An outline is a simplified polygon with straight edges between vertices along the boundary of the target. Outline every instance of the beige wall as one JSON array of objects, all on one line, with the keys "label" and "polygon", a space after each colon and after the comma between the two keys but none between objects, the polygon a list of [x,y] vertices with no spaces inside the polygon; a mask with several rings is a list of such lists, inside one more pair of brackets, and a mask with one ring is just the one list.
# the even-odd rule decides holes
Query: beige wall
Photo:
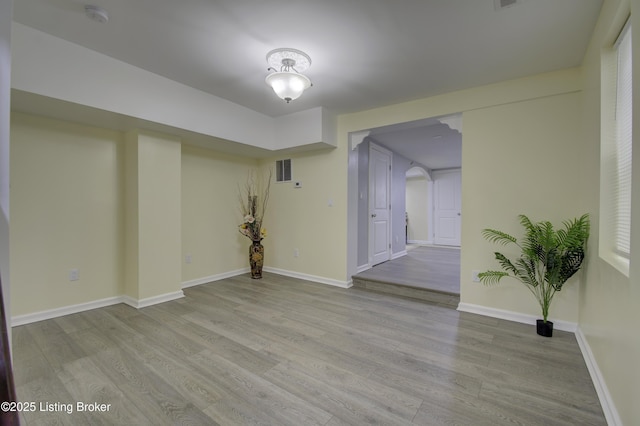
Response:
[{"label": "beige wall", "polygon": [[[517,231],[517,214],[525,212],[537,220],[547,219],[555,221],[581,215],[590,204],[585,201],[569,201],[563,191],[576,191],[581,195],[587,194],[589,187],[581,181],[581,175],[587,171],[582,154],[576,159],[573,155],[581,149],[580,114],[580,69],[570,69],[491,85],[339,117],[339,136],[341,143],[346,143],[349,133],[391,124],[463,112],[462,175],[462,201],[461,302],[529,314],[538,314],[539,310],[535,301],[526,290],[511,282],[491,289],[471,281],[471,271],[496,268],[492,253],[494,249],[483,240],[480,231],[485,227],[493,226],[509,231]],[[578,285],[567,287],[557,299],[552,309],[552,317],[568,321],[577,321]],[[525,189],[533,194],[532,198],[514,195]],[[495,160],[505,163],[502,167],[495,167]],[[355,214],[352,208],[348,214]]]},{"label": "beige wall", "polygon": [[[347,189],[345,184],[347,180],[346,143],[342,143],[338,148],[310,153],[285,156],[292,159],[292,180],[302,182],[302,188],[294,188],[293,183],[277,183],[272,185],[268,212],[266,221],[268,236],[263,242],[265,246],[265,263],[272,268],[334,280],[342,284],[346,283],[346,203]],[[285,158],[280,156],[261,161],[261,168],[273,167],[276,160]],[[299,256],[294,258],[294,249],[298,249]]]},{"label": "beige wall", "polygon": [[[34,117],[13,112],[11,124],[11,268],[12,295],[11,314],[17,316],[122,295],[123,234],[122,163],[123,151],[122,135],[116,132]],[[69,281],[69,269],[79,269],[79,281]]]},{"label": "beige wall", "polygon": [[[600,141],[600,73],[602,52],[609,49],[632,8],[633,45],[640,47],[640,1],[606,1],[594,36],[584,62],[584,90],[583,149],[590,153],[589,170],[595,171],[584,176],[585,181],[592,189],[587,196],[594,214],[586,279],[582,287],[579,307],[580,327],[592,352],[622,424],[635,425],[640,417],[640,406],[637,402],[640,389],[640,369],[637,364],[640,359],[640,338],[638,332],[640,323],[640,232],[634,231],[640,229],[640,191],[633,190],[632,227],[632,253],[629,276],[624,275],[598,256],[599,231],[598,224],[598,210],[599,164],[598,153]],[[640,85],[635,83],[640,81],[640,56],[636,47],[634,51],[634,127],[640,129]],[[638,132],[634,132],[633,171],[633,188],[640,188],[640,150],[635,149]]]},{"label": "beige wall", "polygon": [[[231,156],[200,148],[183,145],[182,154],[182,281],[187,282],[243,269],[248,267],[248,249],[250,241],[239,233],[237,227],[242,221],[238,203],[238,187],[246,182],[249,170],[258,168],[257,160]],[[192,263],[185,263],[185,255],[191,255]],[[268,215],[273,211],[274,206],[270,205]],[[267,252],[267,263],[272,253]],[[269,215],[265,226],[269,227]]]},{"label": "beige wall", "polygon": [[[488,288],[470,280],[472,270],[500,269],[492,253],[499,250],[508,255],[517,255],[518,251],[512,247],[502,247],[485,241],[481,236],[482,228],[495,228],[514,235],[522,235],[522,229],[517,220],[517,214],[525,214],[535,221],[548,220],[560,227],[563,220],[591,213],[589,200],[583,198],[585,181],[583,177],[592,171],[586,168],[587,160],[593,160],[581,148],[580,125],[581,97],[578,92],[527,100],[470,111],[464,113],[463,150],[463,179],[462,198],[463,210],[461,272],[461,302],[540,316],[540,309],[533,297],[519,282],[507,280],[504,284]],[[578,278],[574,277],[554,299],[550,312],[550,319],[578,322]]]},{"label": "beige wall", "polygon": [[137,235],[138,253],[128,253],[127,262],[137,261],[137,300],[142,300],[157,296],[179,292],[181,288],[181,186],[181,145],[178,139],[164,135],[140,132],[137,138],[137,205],[135,209],[137,216],[137,227],[130,232]]},{"label": "beige wall", "polygon": [[408,240],[424,242],[431,240],[428,227],[428,195],[428,180],[424,177],[414,177],[406,179],[406,208],[408,219]]},{"label": "beige wall", "polygon": [[124,220],[124,285],[124,294],[132,299],[137,300],[139,296],[138,281],[139,277],[138,258],[139,249],[138,226],[139,217],[138,202],[139,193],[138,186],[138,131],[129,131],[125,133],[124,163],[123,167],[124,171],[124,207],[125,211]]},{"label": "beige wall", "polygon": [[[241,220],[237,205],[238,184],[243,184],[249,170],[258,167],[257,160],[231,156],[182,144],[175,138],[159,134],[133,131],[125,133],[91,127],[13,112],[11,126],[12,212],[16,218],[12,225],[11,263],[13,297],[10,314],[15,317],[125,295],[137,301],[179,291],[182,283],[240,270],[248,266],[248,241],[236,231]],[[79,269],[80,281],[69,281],[70,269]],[[185,264],[185,254],[192,254],[192,264]]]}]

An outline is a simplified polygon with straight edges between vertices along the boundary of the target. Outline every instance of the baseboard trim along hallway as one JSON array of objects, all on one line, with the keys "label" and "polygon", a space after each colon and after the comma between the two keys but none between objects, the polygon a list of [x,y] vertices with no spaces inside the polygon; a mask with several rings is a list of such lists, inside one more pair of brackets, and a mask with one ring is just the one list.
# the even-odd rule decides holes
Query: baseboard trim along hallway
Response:
[{"label": "baseboard trim along hallway", "polygon": [[84,303],[67,306],[39,312],[15,316],[11,320],[11,326],[14,327],[31,323],[45,320],[99,308],[124,303],[124,296],[117,296]]},{"label": "baseboard trim along hallway", "polygon": [[[123,295],[72,305],[12,317],[11,322],[12,327],[64,316],[103,307],[124,303],[138,309],[177,299],[184,297],[184,293],[180,291],[165,294],[137,300],[129,296]],[[352,285],[351,281],[346,282],[318,276],[306,274],[275,268],[264,267],[264,271],[274,273],[280,275],[343,288],[350,288]],[[182,289],[222,280],[244,274],[249,272],[249,268],[241,269],[183,282]]]},{"label": "baseboard trim along hallway", "polygon": [[[527,324],[535,325],[536,321],[539,317],[534,315],[524,314],[512,311],[491,308],[479,305],[465,303],[461,302],[458,306],[458,311],[472,313],[500,319],[502,319]],[[559,320],[551,318],[549,320],[554,323],[554,329],[576,333],[577,328],[577,323]]]}]

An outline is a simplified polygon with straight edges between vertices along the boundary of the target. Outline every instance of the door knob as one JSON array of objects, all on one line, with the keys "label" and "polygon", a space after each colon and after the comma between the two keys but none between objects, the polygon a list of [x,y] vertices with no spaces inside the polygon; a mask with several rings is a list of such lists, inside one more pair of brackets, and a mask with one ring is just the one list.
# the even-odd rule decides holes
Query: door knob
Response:
[{"label": "door knob", "polygon": [[372,214],[371,217],[374,218],[377,216],[376,214]]}]

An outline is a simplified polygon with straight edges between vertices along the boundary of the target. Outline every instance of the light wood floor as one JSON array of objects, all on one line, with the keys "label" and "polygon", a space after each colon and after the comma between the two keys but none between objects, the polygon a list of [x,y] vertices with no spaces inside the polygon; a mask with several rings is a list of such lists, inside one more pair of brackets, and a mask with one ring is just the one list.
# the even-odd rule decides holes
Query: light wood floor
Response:
[{"label": "light wood floor", "polygon": [[418,246],[407,251],[406,255],[377,265],[356,275],[356,277],[414,287],[423,288],[456,295],[460,295],[460,248],[429,246]]},{"label": "light wood floor", "polygon": [[406,255],[377,265],[352,277],[354,286],[364,289],[426,300],[446,306],[457,308],[460,298],[460,248],[433,246],[418,246],[409,248]]},{"label": "light wood floor", "polygon": [[14,369],[18,395],[22,402],[74,403],[78,401],[112,404],[109,412],[47,412],[23,413],[23,425],[345,425],[380,424],[397,425],[606,425],[605,420],[573,333],[556,331],[553,338],[537,337],[534,327],[460,312],[437,305],[353,288],[342,289],[269,274],[260,281],[241,276],[187,289],[183,299],[138,310],[121,304],[13,328]]}]

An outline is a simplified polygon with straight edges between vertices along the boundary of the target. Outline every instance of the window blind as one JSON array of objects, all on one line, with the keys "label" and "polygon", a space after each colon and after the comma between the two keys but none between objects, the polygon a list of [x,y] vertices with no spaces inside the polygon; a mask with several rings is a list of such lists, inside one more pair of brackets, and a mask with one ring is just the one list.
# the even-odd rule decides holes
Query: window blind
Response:
[{"label": "window blind", "polygon": [[616,153],[615,180],[612,190],[614,214],[611,216],[614,221],[614,249],[618,254],[629,258],[630,252],[631,187],[632,153],[632,47],[630,26],[626,25],[616,42],[617,52],[617,66],[615,127],[615,149]]}]

